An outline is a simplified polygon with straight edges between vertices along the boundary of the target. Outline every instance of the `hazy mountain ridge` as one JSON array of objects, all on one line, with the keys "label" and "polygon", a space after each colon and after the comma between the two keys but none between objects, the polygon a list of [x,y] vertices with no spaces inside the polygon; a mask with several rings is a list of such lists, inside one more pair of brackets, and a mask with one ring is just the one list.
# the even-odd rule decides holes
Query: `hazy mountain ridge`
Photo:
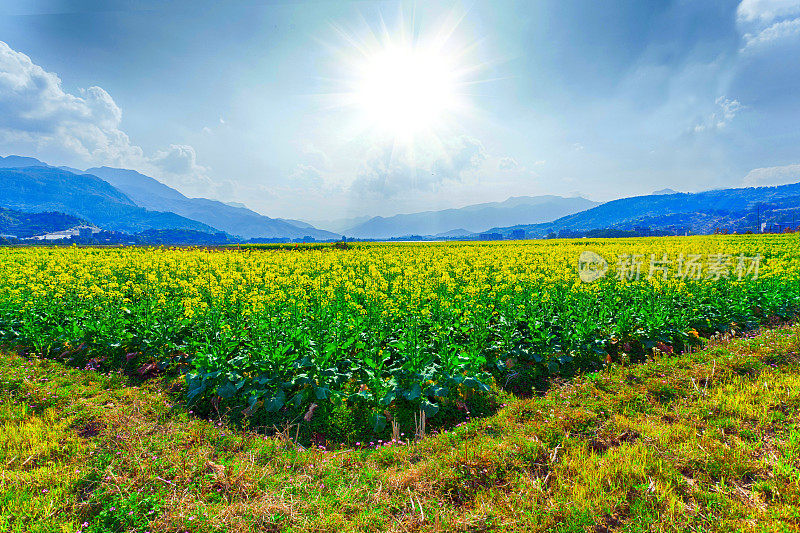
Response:
[{"label": "hazy mountain ridge", "polygon": [[599,230],[627,232],[644,228],[663,234],[702,234],[717,231],[757,231],[764,224],[783,227],[800,223],[800,183],[773,187],[719,189],[697,193],[679,193],[665,188],[648,195],[620,199],[601,204],[579,197],[567,198],[549,195],[535,197],[519,196],[500,202],[490,202],[449,209],[371,218],[340,233],[320,230],[303,221],[267,217],[245,207],[202,198],[190,198],[153,178],[132,170],[98,167],[83,172],[67,167],[53,167],[34,158],[9,156],[0,158],[0,206],[25,213],[62,214],[87,221],[105,229],[133,233],[149,230],[189,230],[212,234],[221,231],[243,238],[281,239],[310,237],[320,240],[336,240],[343,233],[348,237],[364,239],[395,239],[415,235],[436,238],[475,238],[480,233],[495,233],[510,237],[512,230],[523,230],[527,237],[576,236]]},{"label": "hazy mountain ridge", "polygon": [[[800,183],[772,187],[719,189],[697,193],[660,194],[625,198],[611,201],[585,211],[566,216],[549,223],[493,228],[489,231],[506,235],[515,229],[523,229],[531,237],[543,237],[551,233],[570,232],[583,232],[598,229],[631,229],[640,226],[678,231],[687,230],[693,233],[709,233],[717,229],[735,230],[750,225],[755,232],[760,211],[775,213],[782,209],[792,211],[800,193]],[[782,220],[791,221],[791,214],[784,213]]]},{"label": "hazy mountain ridge", "polygon": [[551,221],[567,214],[579,212],[599,204],[581,197],[569,198],[547,195],[546,196],[530,197],[523,196],[510,198],[502,202],[476,204],[458,208],[397,215],[389,217],[375,217],[343,232],[347,237],[384,239],[409,235],[444,235],[457,229],[475,233],[483,231],[493,226],[520,224],[522,220],[529,224]]},{"label": "hazy mountain ridge", "polygon": [[0,167],[0,206],[28,213],[59,212],[80,218],[107,229],[132,233],[148,229],[191,229],[206,232],[216,232],[213,227],[172,213],[150,211],[138,206],[127,196],[100,178],[89,174],[78,175],[52,166],[29,166],[17,168]]},{"label": "hazy mountain ridge", "polygon": [[172,212],[217,228],[230,234],[246,238],[300,238],[308,236],[321,240],[329,240],[339,238],[337,234],[317,229],[310,225],[299,226],[282,219],[274,219],[260,214],[245,207],[237,207],[220,201],[201,198],[190,198],[153,178],[132,170],[103,167],[93,167],[85,172],[98,176],[129,196],[139,206],[155,210]]},{"label": "hazy mountain ridge", "polygon": [[366,215],[362,216],[333,219],[318,219],[310,220],[308,221],[316,227],[340,234],[375,217],[370,215]]},{"label": "hazy mountain ridge", "polygon": [[11,168],[24,167],[39,166],[46,167],[51,166],[35,158],[14,155],[10,155],[5,157],[0,156],[0,168]]}]

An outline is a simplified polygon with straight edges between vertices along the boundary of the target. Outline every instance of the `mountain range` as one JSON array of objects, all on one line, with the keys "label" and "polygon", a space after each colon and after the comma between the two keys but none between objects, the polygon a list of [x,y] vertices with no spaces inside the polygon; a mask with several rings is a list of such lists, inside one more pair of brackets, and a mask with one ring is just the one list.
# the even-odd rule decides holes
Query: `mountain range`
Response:
[{"label": "mountain range", "polygon": [[191,230],[209,233],[223,232],[240,239],[301,239],[307,236],[317,240],[337,240],[343,233],[349,238],[372,239],[386,239],[412,235],[437,235],[450,238],[466,236],[496,225],[531,224],[543,222],[593,207],[597,203],[581,198],[564,198],[556,196],[514,197],[503,202],[483,203],[459,208],[372,218],[362,217],[330,224],[336,233],[318,228],[304,221],[266,217],[239,204],[201,198],[190,198],[154,178],[133,170],[108,167],[94,167],[84,171],[70,167],[55,167],[33,158],[11,155],[0,159],[0,206],[28,212],[58,211],[87,220],[103,228],[130,233],[162,229]]},{"label": "mountain range", "polygon": [[527,236],[538,238],[554,234],[571,236],[599,229],[611,229],[628,230],[636,228],[650,228],[677,234],[707,234],[719,230],[738,231],[759,231],[761,224],[797,227],[800,222],[800,183],[771,187],[721,189],[695,193],[662,193],[614,200],[581,212],[562,217],[551,222],[491,228],[490,232],[508,235],[514,230],[524,230]]},{"label": "mountain range", "polygon": [[348,237],[376,239],[384,239],[412,235],[425,235],[454,236],[484,231],[494,226],[502,226],[518,224],[524,219],[529,224],[546,222],[594,207],[599,203],[578,197],[568,198],[548,195],[532,197],[526,196],[512,197],[502,202],[482,203],[459,208],[397,215],[389,217],[375,217],[344,231]]},{"label": "mountain range", "polygon": [[100,177],[133,200],[137,205],[153,211],[172,212],[187,218],[201,222],[226,233],[247,239],[256,238],[299,238],[310,236],[318,240],[336,240],[340,235],[315,228],[308,224],[297,221],[289,221],[267,217],[244,207],[233,206],[219,201],[200,198],[188,198],[178,191],[150,177],[135,171],[108,167],[88,168],[87,173]]},{"label": "mountain range", "polygon": [[147,229],[189,229],[212,233],[217,231],[209,225],[168,212],[154,212],[138,206],[127,196],[96,176],[85,174],[80,175],[57,168],[46,166],[30,166],[18,168],[0,168],[0,206],[29,213],[44,212],[60,212],[86,220],[106,229],[133,233]]},{"label": "mountain range", "polygon": [[[83,171],[69,167],[55,167],[33,158],[14,155],[0,158],[0,209],[0,234],[6,226],[24,234],[66,224],[87,222],[102,228],[131,234],[147,232],[167,240],[180,233],[184,241],[206,242],[213,233],[219,241],[300,239],[337,240],[342,233],[349,238],[383,240],[410,237],[418,238],[457,239],[500,236],[538,238],[549,236],[599,236],[603,232],[620,236],[633,232],[649,234],[705,234],[717,231],[759,231],[765,227],[796,227],[800,222],[800,183],[774,187],[720,189],[696,193],[681,193],[665,188],[648,195],[620,199],[601,204],[580,197],[538,196],[516,196],[501,202],[482,203],[454,209],[326,222],[335,233],[302,221],[267,217],[242,205],[201,198],[190,198],[155,179],[135,171],[108,167],[96,167]],[[40,218],[25,218],[32,213],[44,213]]]}]

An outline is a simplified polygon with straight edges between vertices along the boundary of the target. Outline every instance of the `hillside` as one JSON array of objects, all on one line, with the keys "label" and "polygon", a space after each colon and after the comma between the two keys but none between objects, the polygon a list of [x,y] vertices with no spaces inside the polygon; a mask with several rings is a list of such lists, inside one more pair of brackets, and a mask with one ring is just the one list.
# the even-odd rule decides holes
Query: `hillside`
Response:
[{"label": "hillside", "polygon": [[34,166],[18,168],[0,168],[0,206],[29,213],[44,212],[62,212],[85,220],[105,229],[134,233],[148,229],[190,229],[213,233],[215,229],[205,224],[191,220],[173,213],[149,211],[136,205],[129,197],[98,177],[86,174],[80,175],[53,167]]},{"label": "hillside", "polygon": [[756,231],[758,223],[792,225],[792,221],[800,225],[800,183],[789,185],[770,187],[722,189],[695,193],[658,194],[614,200],[582,212],[569,215],[548,223],[491,228],[492,232],[508,234],[515,229],[524,229],[529,236],[543,237],[549,234],[572,235],[596,229],[618,229],[629,230],[638,227],[667,230],[680,234],[686,232],[700,234],[710,233],[718,229],[726,229],[732,231]]},{"label": "hillside", "polygon": [[563,216],[585,210],[598,204],[583,198],[566,198],[555,196],[546,196],[530,197],[523,196],[510,198],[503,202],[482,203],[468,206],[462,208],[397,215],[390,217],[376,217],[342,232],[349,237],[382,239],[412,235],[443,235],[453,230],[460,229],[472,232],[480,232],[494,226],[548,222]]},{"label": "hillside", "polygon": [[84,220],[62,213],[55,212],[39,213],[26,213],[9,209],[0,208],[0,235],[10,235],[19,238],[28,238],[33,236],[72,228],[85,224]]},{"label": "hillside", "polygon": [[307,224],[296,225],[289,221],[267,217],[246,208],[233,206],[219,201],[200,198],[188,198],[178,191],[167,186],[155,179],[135,171],[106,167],[95,167],[85,171],[107,181],[134,201],[138,206],[153,210],[172,212],[244,238],[299,238],[310,236],[320,240],[337,240],[340,235],[317,229]]}]

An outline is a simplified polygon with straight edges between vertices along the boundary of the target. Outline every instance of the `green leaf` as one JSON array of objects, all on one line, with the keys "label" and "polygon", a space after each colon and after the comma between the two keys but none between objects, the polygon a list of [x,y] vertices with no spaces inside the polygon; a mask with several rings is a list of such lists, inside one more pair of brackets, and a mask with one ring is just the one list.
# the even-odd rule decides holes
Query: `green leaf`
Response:
[{"label": "green leaf", "polygon": [[218,386],[216,391],[218,395],[225,399],[233,397],[236,393],[238,389],[235,383],[227,379],[222,383],[222,384]]},{"label": "green leaf", "polygon": [[265,400],[265,407],[268,412],[275,412],[284,406],[286,398],[284,391],[280,388],[274,395],[270,397]]},{"label": "green leaf", "polygon": [[380,399],[379,404],[383,406],[387,406],[389,405],[395,400],[396,396],[396,392],[394,391],[390,391]]},{"label": "green leaf", "polygon": [[303,358],[298,361],[295,361],[294,364],[295,368],[302,368],[313,367],[313,364],[306,355]]},{"label": "green leaf", "polygon": [[414,384],[411,388],[403,392],[403,396],[409,401],[413,401],[417,399],[421,396],[421,388],[419,384]]},{"label": "green leaf", "polygon": [[421,402],[421,408],[422,410],[428,418],[435,416],[439,409],[438,405],[429,401],[426,399]]},{"label": "green leaf", "polygon": [[203,394],[207,388],[205,380],[201,379],[193,383],[194,386],[188,385],[188,378],[187,381],[187,399],[190,403],[194,401],[194,399]]},{"label": "green leaf", "polygon": [[313,381],[307,374],[300,374],[295,377],[294,381],[294,385],[299,387],[310,383]]},{"label": "green leaf", "polygon": [[373,430],[376,434],[381,432],[385,429],[387,422],[387,418],[383,415],[378,413],[374,413],[370,418],[370,422],[373,426]]},{"label": "green leaf", "polygon": [[188,389],[194,388],[200,385],[204,381],[204,377],[197,372],[190,372],[185,375],[186,384]]},{"label": "green leaf", "polygon": [[430,387],[428,394],[432,396],[441,397],[446,397],[449,393],[449,388],[445,386],[437,385],[433,385],[435,386]]},{"label": "green leaf", "polygon": [[250,397],[248,401],[248,405],[250,409],[252,409],[254,405],[258,402],[260,398],[260,394],[256,393],[255,393],[250,396]]},{"label": "green leaf", "polygon": [[463,380],[463,385],[468,388],[475,389],[479,388],[479,381],[473,378],[467,378]]},{"label": "green leaf", "polygon": [[255,382],[262,386],[265,385],[269,384],[272,380],[271,378],[265,375],[260,375],[259,377],[255,379]]},{"label": "green leaf", "polygon": [[304,402],[309,390],[305,389],[300,391],[292,397],[289,401],[291,403],[298,409]]}]

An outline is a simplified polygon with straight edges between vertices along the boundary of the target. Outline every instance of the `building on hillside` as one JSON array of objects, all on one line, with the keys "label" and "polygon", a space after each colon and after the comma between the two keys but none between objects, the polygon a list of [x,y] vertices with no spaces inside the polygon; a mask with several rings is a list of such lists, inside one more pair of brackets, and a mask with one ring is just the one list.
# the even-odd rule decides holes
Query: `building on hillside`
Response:
[{"label": "building on hillside", "polygon": [[48,233],[31,237],[26,240],[52,241],[69,239],[75,237],[87,238],[92,236],[101,232],[101,229],[94,226],[83,225],[72,228],[55,232]]}]

